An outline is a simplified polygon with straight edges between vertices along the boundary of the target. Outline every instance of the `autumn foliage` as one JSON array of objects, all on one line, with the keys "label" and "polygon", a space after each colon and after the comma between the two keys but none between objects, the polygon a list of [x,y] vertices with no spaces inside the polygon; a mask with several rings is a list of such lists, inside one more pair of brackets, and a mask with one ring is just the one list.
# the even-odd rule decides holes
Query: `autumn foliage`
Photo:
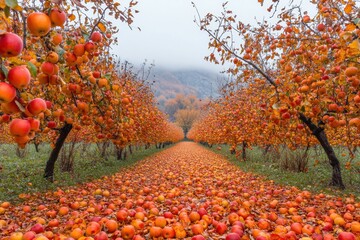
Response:
[{"label": "autumn foliage", "polygon": [[[168,123],[165,116],[157,109],[152,91],[146,82],[117,62],[110,50],[112,45],[118,42],[114,36],[118,29],[109,18],[113,18],[131,25],[136,2],[131,1],[127,7],[110,1],[45,1],[40,5],[34,6],[27,2],[18,5],[17,1],[0,1],[0,121],[2,129],[8,129],[12,142],[16,142],[22,149],[30,142],[49,141],[53,143],[54,150],[47,163],[56,161],[58,152],[70,131],[84,131],[91,134],[91,139],[85,134],[92,143],[104,139],[112,141],[115,145],[121,147],[132,144],[151,144],[159,141],[170,142],[178,141],[183,138],[181,130]],[[91,8],[91,14],[87,13]]]},{"label": "autumn foliage", "polygon": [[199,15],[198,25],[209,34],[212,52],[206,59],[217,64],[226,63],[231,65],[228,71],[236,79],[224,88],[223,97],[210,105],[206,116],[191,131],[188,135],[197,141],[213,143],[227,143],[234,146],[245,142],[249,145],[269,145],[277,146],[286,144],[290,149],[294,149],[319,144],[323,147],[333,168],[333,176],[331,184],[343,188],[338,160],[331,146],[340,146],[348,148],[350,157],[354,157],[355,152],[360,143],[360,85],[359,56],[360,52],[359,37],[359,5],[354,1],[310,1],[306,2],[317,12],[312,15],[294,2],[291,7],[281,8],[281,1],[274,1],[269,10],[276,17],[276,21],[265,21],[256,25],[250,25],[238,20],[236,15],[223,4],[224,12],[218,16],[209,13],[202,19]]}]

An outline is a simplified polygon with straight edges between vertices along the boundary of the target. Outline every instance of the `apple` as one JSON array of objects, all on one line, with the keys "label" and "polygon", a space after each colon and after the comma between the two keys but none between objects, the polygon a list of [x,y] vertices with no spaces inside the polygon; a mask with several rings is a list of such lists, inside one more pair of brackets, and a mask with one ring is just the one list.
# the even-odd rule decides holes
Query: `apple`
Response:
[{"label": "apple", "polygon": [[52,42],[54,45],[58,45],[62,42],[63,38],[61,34],[59,33],[55,34],[52,38]]},{"label": "apple", "polygon": [[86,52],[90,53],[94,52],[95,48],[95,44],[92,42],[90,41],[86,43],[85,46],[85,51],[88,51]]},{"label": "apple", "polygon": [[320,31],[321,32],[325,30],[326,26],[324,24],[320,23],[320,25],[319,23],[317,27],[318,31]]},{"label": "apple", "polygon": [[56,64],[59,60],[59,56],[56,52],[52,51],[48,53],[46,57],[46,61],[50,62],[51,63]]},{"label": "apple", "polygon": [[22,238],[24,240],[32,240],[36,237],[36,233],[32,231],[27,231],[29,232],[25,232]]},{"label": "apple", "polygon": [[338,236],[338,240],[356,240],[356,238],[354,234],[349,232],[341,232]]},{"label": "apple", "polygon": [[12,114],[20,112],[20,110],[16,103],[14,102],[16,101],[11,101],[13,102],[5,103],[1,103],[1,109],[4,113],[8,114]]},{"label": "apple", "polygon": [[133,238],[135,234],[135,230],[134,226],[130,225],[128,225],[124,226],[121,230],[121,237],[123,237],[125,239],[131,239]]},{"label": "apple", "polygon": [[52,107],[52,102],[48,101],[44,101],[46,102],[47,109],[51,109]]},{"label": "apple", "polygon": [[26,88],[29,84],[31,79],[31,75],[29,70],[25,67],[27,66],[17,66],[10,69],[10,71],[8,73],[8,82],[14,86],[15,88],[20,89]]},{"label": "apple", "polygon": [[89,223],[86,228],[86,235],[90,236],[91,235],[95,235],[101,231],[101,227],[99,223],[93,221]]},{"label": "apple", "polygon": [[45,75],[51,76],[55,74],[57,74],[58,68],[57,70],[57,66],[53,63],[49,62],[44,62],[43,64],[42,62],[41,69],[42,73],[47,74]]},{"label": "apple", "polygon": [[63,26],[66,21],[67,17],[65,12],[58,9],[59,8],[55,8],[51,10],[49,16],[51,21],[51,25],[54,26],[58,26],[63,27]]},{"label": "apple", "polygon": [[196,235],[192,237],[191,240],[206,240],[204,236],[200,235]]},{"label": "apple", "polygon": [[22,137],[26,136],[30,133],[31,127],[30,123],[28,120],[20,119],[13,119],[10,124],[9,127],[11,135],[18,137]]},{"label": "apple", "polygon": [[39,98],[35,98],[29,102],[27,106],[27,110],[28,110],[30,114],[34,115],[38,115],[39,113],[44,112],[47,108],[46,102],[43,99]]},{"label": "apple", "polygon": [[297,234],[301,234],[302,232],[302,224],[297,222],[293,223],[291,225],[291,230],[295,232]]},{"label": "apple", "polygon": [[152,226],[150,229],[150,236],[154,238],[158,238],[158,237],[162,236],[162,228],[156,226]]},{"label": "apple", "polygon": [[95,235],[94,240],[108,240],[109,239],[107,235],[104,231],[103,231],[99,232],[99,233]]},{"label": "apple", "polygon": [[163,228],[162,232],[162,236],[167,239],[170,238],[174,238],[175,236],[175,229],[174,231],[173,227],[167,226]]},{"label": "apple", "polygon": [[49,16],[42,12],[34,12],[30,14],[27,19],[27,25],[30,33],[35,36],[40,36],[40,37],[44,36],[48,34],[51,28],[51,21],[49,17]]},{"label": "apple", "polygon": [[1,122],[4,123],[8,123],[10,120],[10,115],[6,114],[3,114],[0,119],[0,124]]},{"label": "apple", "polygon": [[194,235],[202,234],[204,230],[203,226],[200,224],[194,224],[191,226],[191,230]]},{"label": "apple", "polygon": [[156,216],[155,222],[155,226],[161,227],[162,228],[166,226],[167,224],[166,218],[161,216],[157,217]]},{"label": "apple", "polygon": [[170,212],[165,212],[163,215],[164,217],[168,219],[172,219],[173,218],[173,214]]},{"label": "apple", "polygon": [[221,235],[225,233],[227,230],[227,225],[225,223],[219,222],[216,227],[216,229],[215,229],[217,233]]},{"label": "apple", "polygon": [[19,232],[13,232],[10,236],[9,240],[22,240],[23,238],[23,233]]},{"label": "apple", "polygon": [[100,42],[102,39],[102,34],[100,32],[96,31],[94,31],[91,35],[90,39],[94,42]]},{"label": "apple", "polygon": [[38,131],[40,127],[40,121],[37,119],[30,118],[26,119],[29,121],[31,127],[31,131]]},{"label": "apple", "polygon": [[80,57],[78,56],[83,56],[85,52],[85,44],[76,44],[74,47],[73,52],[76,55],[74,56]]},{"label": "apple", "polygon": [[228,240],[240,240],[241,239],[240,235],[239,235],[236,233],[229,233],[226,237],[225,239]]},{"label": "apple", "polygon": [[5,82],[0,82],[0,103],[9,103],[13,101],[15,99],[16,95],[16,90],[13,85],[10,84]]},{"label": "apple", "polygon": [[0,36],[0,57],[14,57],[19,55],[23,49],[23,42],[21,38],[16,34],[9,32],[6,33],[1,35]]},{"label": "apple", "polygon": [[35,224],[35,225],[31,227],[30,231],[32,231],[36,233],[36,234],[41,233],[45,231],[45,229],[43,225],[39,223]]}]

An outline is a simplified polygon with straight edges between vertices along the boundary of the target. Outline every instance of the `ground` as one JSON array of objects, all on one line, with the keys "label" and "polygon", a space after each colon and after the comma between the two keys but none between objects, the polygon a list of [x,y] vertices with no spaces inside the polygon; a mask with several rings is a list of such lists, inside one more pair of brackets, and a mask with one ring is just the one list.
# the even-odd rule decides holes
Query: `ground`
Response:
[{"label": "ground", "polygon": [[340,198],[302,191],[294,187],[277,185],[259,176],[244,172],[221,156],[193,142],[181,142],[172,147],[143,160],[138,163],[111,176],[73,187],[31,196],[19,205],[3,203],[0,209],[0,237],[4,237],[27,234],[32,230],[38,238],[44,236],[48,238],[69,237],[83,240],[82,235],[97,239],[116,238],[132,239],[134,234],[149,240],[158,234],[166,238],[190,238],[196,235],[202,235],[207,239],[225,239],[232,232],[237,233],[234,239],[264,239],[296,239],[309,236],[313,239],[321,239],[320,235],[330,239],[330,235],[337,238],[341,231],[350,232],[360,237],[360,203],[356,203],[353,198]]}]

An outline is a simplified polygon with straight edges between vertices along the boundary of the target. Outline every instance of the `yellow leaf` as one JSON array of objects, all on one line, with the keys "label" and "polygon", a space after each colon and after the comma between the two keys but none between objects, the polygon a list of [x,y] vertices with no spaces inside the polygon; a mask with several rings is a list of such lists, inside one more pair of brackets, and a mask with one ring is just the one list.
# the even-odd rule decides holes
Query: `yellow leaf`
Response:
[{"label": "yellow leaf", "polygon": [[359,40],[357,39],[355,40],[351,43],[349,45],[350,48],[355,49],[360,49],[360,47]]},{"label": "yellow leaf", "polygon": [[0,0],[0,8],[5,8],[6,7],[5,0]]},{"label": "yellow leaf", "polygon": [[98,27],[102,32],[106,32],[106,26],[101,22],[99,22],[97,26],[98,26]]},{"label": "yellow leaf", "polygon": [[17,6],[13,9],[17,11],[22,11],[24,9],[22,7],[18,5],[19,6]]},{"label": "yellow leaf", "polygon": [[77,17],[73,14],[70,14],[68,18],[69,18],[70,21],[74,21],[76,18]]},{"label": "yellow leaf", "polygon": [[352,23],[348,24],[346,26],[346,31],[354,31],[356,29],[356,25]]},{"label": "yellow leaf", "polygon": [[346,14],[350,14],[352,12],[352,8],[353,8],[352,4],[347,4],[344,10]]}]

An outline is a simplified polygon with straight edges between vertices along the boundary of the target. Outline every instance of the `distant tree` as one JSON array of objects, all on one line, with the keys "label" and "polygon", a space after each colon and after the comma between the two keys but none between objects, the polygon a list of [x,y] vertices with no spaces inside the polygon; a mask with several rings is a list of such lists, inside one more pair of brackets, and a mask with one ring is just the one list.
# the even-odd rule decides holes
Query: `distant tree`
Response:
[{"label": "distant tree", "polygon": [[169,99],[165,104],[165,111],[167,115],[168,113],[170,121],[175,121],[176,119],[175,114],[176,114],[178,110],[191,109],[196,109],[196,110],[200,109],[203,104],[201,100],[196,97],[195,95],[190,95],[178,94],[173,98]]},{"label": "distant tree", "polygon": [[198,109],[179,109],[174,115],[176,123],[179,126],[183,129],[185,135],[185,137],[187,133],[191,128],[196,119],[200,116],[200,110]]}]

